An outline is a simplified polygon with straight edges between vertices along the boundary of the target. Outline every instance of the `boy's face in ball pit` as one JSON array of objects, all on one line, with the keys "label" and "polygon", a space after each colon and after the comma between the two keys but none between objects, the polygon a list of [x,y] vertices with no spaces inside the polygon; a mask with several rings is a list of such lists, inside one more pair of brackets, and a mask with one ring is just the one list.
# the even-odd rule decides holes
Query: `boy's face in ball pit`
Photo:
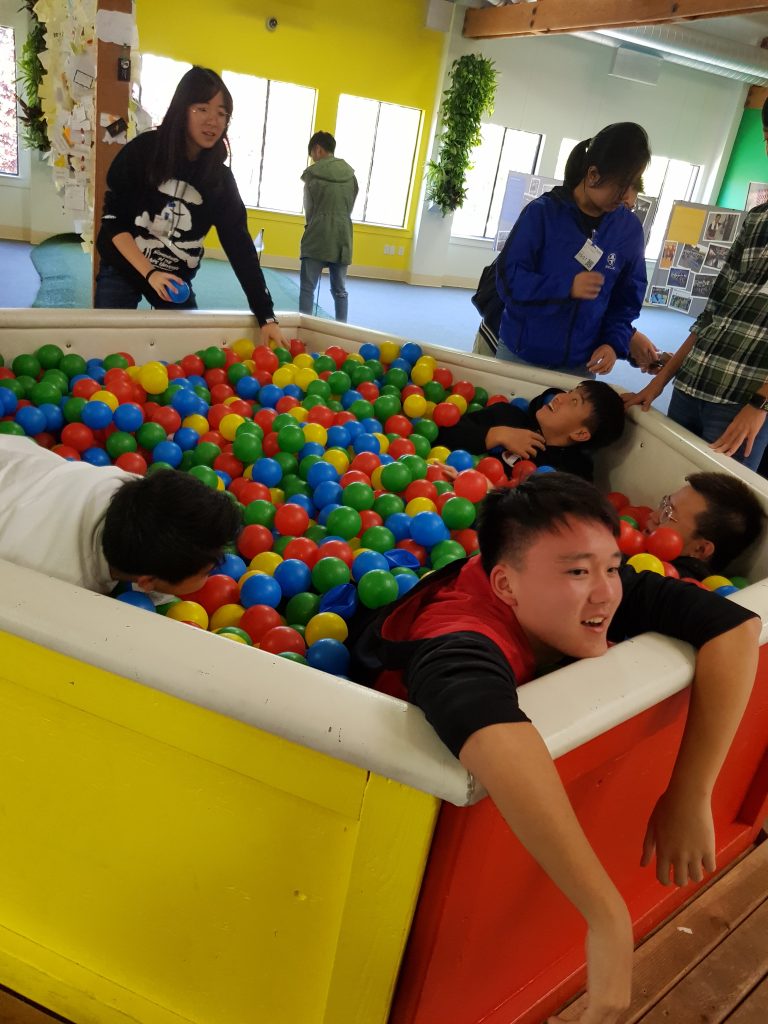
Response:
[{"label": "boy's face in ball pit", "polygon": [[592,415],[594,409],[579,386],[569,391],[555,395],[552,400],[537,411],[536,418],[543,435],[550,444],[564,445],[576,443],[586,443],[590,438],[591,434],[586,422]]},{"label": "boy's face in ball pit", "polygon": [[682,555],[709,561],[714,551],[714,544],[699,534],[697,522],[699,515],[707,510],[707,500],[691,486],[687,484],[673,493],[662,498],[657,509],[652,512],[648,519],[645,530],[646,535],[651,533],[660,526],[667,526],[675,530],[683,541]]},{"label": "boy's face in ball pit", "polygon": [[157,592],[179,597],[194,593],[202,587],[208,579],[214,565],[212,564],[204,569],[180,581],[175,583],[148,575],[139,576],[134,581],[139,588],[146,592]]},{"label": "boy's face in ball pit", "polygon": [[601,656],[607,649],[607,630],[622,597],[621,581],[618,573],[621,556],[614,536],[606,526],[598,522],[568,519],[564,524],[535,538],[516,564],[503,559],[492,569],[490,580],[495,594],[513,610],[532,647],[539,665],[552,663],[564,655],[577,658]]}]

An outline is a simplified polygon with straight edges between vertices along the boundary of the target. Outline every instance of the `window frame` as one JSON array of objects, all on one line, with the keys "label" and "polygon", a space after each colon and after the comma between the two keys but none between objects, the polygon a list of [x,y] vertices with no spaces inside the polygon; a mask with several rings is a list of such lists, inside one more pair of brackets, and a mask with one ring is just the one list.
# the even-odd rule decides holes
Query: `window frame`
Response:
[{"label": "window frame", "polygon": [[[15,186],[22,185],[27,187],[29,176],[29,161],[22,158],[27,149],[21,145],[21,138],[19,116],[19,104],[16,98],[17,92],[17,78],[10,83],[14,98],[13,104],[15,127],[16,170],[13,172],[0,170],[0,184]],[[15,71],[17,64],[17,36],[16,27],[12,24],[2,24],[0,27],[8,30],[11,35],[13,50],[13,67]]]}]

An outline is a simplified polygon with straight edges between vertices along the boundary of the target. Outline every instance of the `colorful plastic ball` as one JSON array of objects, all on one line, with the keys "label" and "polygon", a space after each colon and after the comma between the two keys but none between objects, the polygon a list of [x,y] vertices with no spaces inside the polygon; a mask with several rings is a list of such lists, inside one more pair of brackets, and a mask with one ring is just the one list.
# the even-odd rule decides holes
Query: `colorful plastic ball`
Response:
[{"label": "colorful plastic ball", "polygon": [[231,553],[226,553],[217,566],[217,573],[228,576],[237,581],[245,572],[247,567],[243,559],[238,556]]},{"label": "colorful plastic ball", "polygon": [[715,574],[707,577],[702,581],[704,586],[708,589],[714,591],[722,587],[732,586],[732,581],[724,576]]},{"label": "colorful plastic ball", "polygon": [[252,479],[265,485],[270,488],[275,487],[280,483],[283,473],[279,463],[274,458],[263,458],[254,464],[252,475]]},{"label": "colorful plastic ball", "polygon": [[285,610],[287,619],[289,624],[306,626],[312,617],[318,613],[320,604],[320,599],[319,595],[311,592],[302,592],[292,597],[288,602]]},{"label": "colorful plastic ball", "polygon": [[731,584],[736,587],[740,590],[743,589],[749,585],[748,579],[742,576],[735,575],[731,577]]},{"label": "colorful plastic ball", "polygon": [[396,543],[411,536],[411,528],[412,518],[403,511],[394,513],[388,516],[384,521],[384,525],[394,535]]},{"label": "colorful plastic ball", "polygon": [[246,609],[238,601],[221,605],[210,615],[209,630],[216,632],[223,628],[234,627],[238,626],[241,621]]},{"label": "colorful plastic ball", "polygon": [[136,451],[138,446],[136,438],[132,434],[122,431],[115,431],[107,437],[105,444],[106,449],[111,458],[115,459],[126,453]]},{"label": "colorful plastic ball", "polygon": [[413,517],[410,526],[410,536],[415,542],[423,547],[430,548],[441,541],[448,539],[450,535],[448,527],[437,513],[433,511],[422,511]]},{"label": "colorful plastic ball", "polygon": [[129,590],[117,595],[115,599],[139,609],[154,612],[155,606],[152,600],[146,593],[135,590]]},{"label": "colorful plastic ball", "polygon": [[465,498],[474,503],[481,501],[486,495],[488,488],[488,480],[484,475],[476,470],[466,470],[459,473],[454,482],[454,491],[457,496]]},{"label": "colorful plastic ball", "polygon": [[158,395],[165,391],[169,387],[169,382],[167,370],[163,364],[155,361],[151,361],[142,366],[138,376],[138,380],[142,388],[149,394]]},{"label": "colorful plastic ball", "polygon": [[345,675],[349,669],[350,655],[344,644],[331,638],[318,640],[307,649],[307,663],[314,668],[335,675]]},{"label": "colorful plastic ball", "polygon": [[618,541],[618,547],[622,554],[629,556],[634,556],[644,552],[646,539],[643,534],[628,523],[622,520],[619,524],[620,530]]},{"label": "colorful plastic ball", "polygon": [[234,604],[239,602],[239,592],[238,583],[232,577],[216,573],[208,577],[203,587],[193,593],[184,596],[185,598],[196,602],[202,606],[210,616],[220,607],[226,604]]},{"label": "colorful plastic ball", "polygon": [[254,644],[259,644],[264,635],[272,629],[285,624],[281,615],[271,605],[254,605],[247,608],[239,623],[239,627],[247,632]]},{"label": "colorful plastic ball", "polygon": [[309,525],[309,515],[305,508],[298,504],[290,502],[283,505],[276,511],[274,519],[274,526],[283,536],[302,536]]},{"label": "colorful plastic ball", "polygon": [[461,530],[470,527],[476,518],[476,506],[466,498],[458,497],[450,497],[443,507],[441,513],[443,521],[450,531]]},{"label": "colorful plastic ball", "polygon": [[388,491],[396,494],[404,491],[412,481],[413,477],[407,465],[400,461],[384,466],[381,472],[381,484]]},{"label": "colorful plastic ball", "polygon": [[626,563],[633,568],[636,572],[651,571],[663,576],[665,575],[664,568],[662,561],[654,555],[646,553],[641,553],[631,556]]},{"label": "colorful plastic ball", "polygon": [[115,465],[126,472],[142,476],[146,474],[148,468],[147,463],[143,456],[137,452],[126,452],[115,458]]},{"label": "colorful plastic ball", "polygon": [[684,546],[682,538],[678,532],[671,527],[660,526],[646,538],[646,551],[664,561],[672,562],[681,555]]},{"label": "colorful plastic ball", "polygon": [[322,556],[316,562],[312,570],[312,583],[320,593],[325,593],[333,587],[350,582],[350,569],[345,561],[337,557]]},{"label": "colorful plastic ball", "polygon": [[289,626],[276,626],[264,634],[259,645],[261,650],[276,655],[290,655],[301,656],[303,662],[307,644],[299,632]]},{"label": "colorful plastic ball", "polygon": [[111,465],[112,461],[106,450],[98,446],[94,446],[85,450],[82,454],[82,461],[94,466],[101,467]]},{"label": "colorful plastic ball", "polygon": [[306,624],[304,636],[307,644],[311,646],[321,640],[330,639],[343,643],[348,638],[348,627],[346,621],[338,614],[331,612],[320,612],[312,617]]},{"label": "colorful plastic ball", "polygon": [[352,574],[355,581],[358,581],[367,573],[374,570],[383,570],[388,571],[389,564],[384,554],[371,550],[361,549],[354,559],[352,566]]},{"label": "colorful plastic ball", "polygon": [[362,520],[359,512],[348,505],[339,505],[332,510],[327,517],[325,523],[331,534],[347,540],[357,535],[362,527]]},{"label": "colorful plastic ball", "polygon": [[395,578],[386,570],[376,569],[363,574],[358,583],[358,595],[362,604],[371,609],[382,607],[397,599],[399,595],[399,589]]},{"label": "colorful plastic ball", "polygon": [[189,600],[183,600],[175,603],[170,607],[166,613],[167,618],[183,622],[190,622],[205,630],[208,628],[209,620],[209,616],[203,607],[197,603]]},{"label": "colorful plastic ball", "polygon": [[46,430],[47,426],[46,416],[40,409],[33,406],[24,406],[18,409],[15,415],[15,421],[28,436],[34,436],[40,434]]},{"label": "colorful plastic ball", "polygon": [[62,443],[75,449],[80,452],[84,451],[88,448],[94,447],[95,443],[95,438],[92,431],[88,427],[81,423],[75,422],[70,422],[63,429],[61,433],[61,439]]},{"label": "colorful plastic ball", "polygon": [[225,639],[251,647],[252,642],[250,637],[247,632],[235,625],[231,625],[214,629],[215,634]]},{"label": "colorful plastic ball", "polygon": [[629,498],[624,494],[620,492],[609,492],[606,496],[606,500],[615,508],[617,512],[621,513],[625,507],[629,505]]},{"label": "colorful plastic ball", "polygon": [[282,598],[282,591],[278,582],[271,576],[264,574],[257,574],[249,577],[240,588],[240,603],[247,608],[253,605],[265,605],[277,608]]},{"label": "colorful plastic ball", "polygon": [[359,512],[373,508],[375,496],[372,488],[368,484],[361,482],[352,482],[343,488],[342,500],[343,504]]},{"label": "colorful plastic ball", "polygon": [[354,553],[349,543],[342,539],[330,535],[321,542],[319,553],[319,557],[326,558],[331,557],[341,559],[347,566],[351,568],[354,558]]},{"label": "colorful plastic ball", "polygon": [[430,559],[434,567],[441,567],[450,562],[466,558],[466,552],[463,546],[457,541],[453,539],[447,539],[440,542],[433,547],[430,553]]},{"label": "colorful plastic ball", "polygon": [[278,583],[284,598],[290,598],[308,589],[311,584],[311,569],[304,561],[294,558],[286,558],[281,564],[276,567],[273,578]]},{"label": "colorful plastic ball", "polygon": [[419,577],[414,573],[408,573],[394,576],[398,591],[398,597],[401,597],[415,587],[419,581]]},{"label": "colorful plastic ball", "polygon": [[362,547],[383,553],[394,547],[395,543],[395,538],[393,534],[389,529],[382,525],[371,527],[364,532],[360,538]]},{"label": "colorful plastic ball", "polygon": [[237,539],[237,547],[242,557],[250,562],[260,553],[272,550],[274,538],[272,533],[268,526],[256,523],[246,524]]},{"label": "colorful plastic ball", "polygon": [[726,597],[734,593],[738,593],[739,589],[738,587],[732,585],[728,586],[727,585],[716,588],[714,592],[715,593],[721,596]]}]

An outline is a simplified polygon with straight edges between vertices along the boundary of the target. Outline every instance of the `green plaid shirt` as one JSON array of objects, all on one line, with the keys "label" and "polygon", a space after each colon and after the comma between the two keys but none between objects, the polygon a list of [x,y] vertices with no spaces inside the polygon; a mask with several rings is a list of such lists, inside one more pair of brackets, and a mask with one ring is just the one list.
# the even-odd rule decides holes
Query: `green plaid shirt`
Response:
[{"label": "green plaid shirt", "polygon": [[715,402],[744,404],[768,379],[768,203],[755,208],[747,214],[714,285],[706,306],[691,329],[697,336],[696,342],[677,374],[675,387],[693,397]]}]

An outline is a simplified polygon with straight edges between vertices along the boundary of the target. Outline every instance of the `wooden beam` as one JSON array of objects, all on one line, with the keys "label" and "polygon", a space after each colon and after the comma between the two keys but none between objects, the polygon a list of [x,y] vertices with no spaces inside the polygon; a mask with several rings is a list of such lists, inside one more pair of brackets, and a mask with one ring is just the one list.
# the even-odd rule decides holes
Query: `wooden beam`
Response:
[{"label": "wooden beam", "polygon": [[768,11],[768,4],[763,0],[654,0],[542,0],[531,3],[525,1],[502,6],[467,10],[463,31],[464,38],[493,38],[587,31],[603,28],[632,27]]}]

